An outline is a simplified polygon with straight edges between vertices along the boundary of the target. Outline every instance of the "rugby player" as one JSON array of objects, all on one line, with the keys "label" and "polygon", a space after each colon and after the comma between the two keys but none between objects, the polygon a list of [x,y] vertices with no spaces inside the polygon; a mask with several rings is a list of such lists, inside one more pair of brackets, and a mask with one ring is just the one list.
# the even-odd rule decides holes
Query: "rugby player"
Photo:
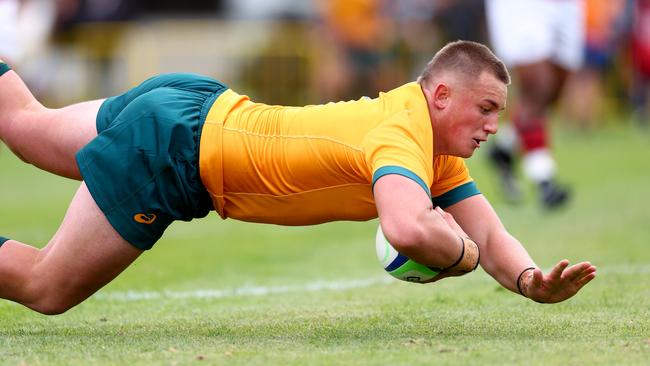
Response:
[{"label": "rugby player", "polygon": [[385,236],[398,251],[418,262],[443,269],[438,278],[461,275],[479,264],[504,287],[538,302],[553,303],[569,299],[595,277],[596,268],[587,261],[573,265],[563,259],[546,274],[539,269],[519,241],[509,234],[471,177],[464,162],[497,130],[499,112],[504,109],[510,77],[504,65],[488,48],[478,43],[459,41],[444,46],[432,59],[417,80],[369,99],[296,107],[273,106],[254,102],[214,79],[192,74],[168,74],[154,77],[121,95],[102,100],[89,101],[51,110],[38,103],[13,69],[0,62],[0,137],[19,158],[44,170],[82,181],[57,232],[42,250],[8,238],[0,238],[0,298],[12,300],[44,314],[59,314],[78,304],[114,278],[160,239],[170,222],[204,217],[214,210],[223,218],[284,225],[309,225],[338,220],[368,220],[378,217]]}]

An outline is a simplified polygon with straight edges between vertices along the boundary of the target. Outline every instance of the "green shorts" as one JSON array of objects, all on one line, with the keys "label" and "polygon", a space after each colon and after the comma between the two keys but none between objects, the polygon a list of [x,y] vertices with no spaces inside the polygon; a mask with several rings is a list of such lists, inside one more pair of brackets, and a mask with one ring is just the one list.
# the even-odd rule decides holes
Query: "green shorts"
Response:
[{"label": "green shorts", "polygon": [[76,159],[82,176],[92,196],[113,227],[126,241],[143,250],[150,249],[174,220],[190,221],[194,218],[205,217],[212,208],[211,200],[201,181],[199,170],[199,146],[201,129],[211,105],[228,87],[212,79],[192,74],[166,74],[149,79],[125,94],[107,99],[100,108],[96,122],[98,136],[76,154]]}]

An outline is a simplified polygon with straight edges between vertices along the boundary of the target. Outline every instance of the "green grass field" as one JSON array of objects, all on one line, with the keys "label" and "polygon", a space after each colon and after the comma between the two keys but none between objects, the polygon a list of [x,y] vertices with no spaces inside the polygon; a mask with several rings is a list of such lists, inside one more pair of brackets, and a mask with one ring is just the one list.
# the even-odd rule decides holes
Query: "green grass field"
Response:
[{"label": "green grass field", "polygon": [[[216,215],[191,223],[175,223],[164,239],[116,280],[86,302],[60,316],[47,317],[6,301],[0,301],[0,365],[202,365],[457,365],[461,364],[500,365],[650,365],[650,134],[609,126],[598,132],[580,133],[568,130],[558,133],[557,148],[562,178],[573,185],[575,197],[568,209],[550,213],[539,210],[530,191],[527,204],[515,207],[502,204],[483,155],[470,160],[471,171],[483,192],[491,199],[509,230],[521,240],[541,267],[548,268],[564,257],[572,261],[591,260],[599,269],[597,278],[572,300],[556,305],[540,305],[504,290],[483,271],[425,286],[389,280],[374,257],[374,234],[377,223],[335,223],[314,227],[287,228],[220,220]],[[77,185],[22,164],[4,148],[0,153],[0,234],[42,246],[55,231]]]}]

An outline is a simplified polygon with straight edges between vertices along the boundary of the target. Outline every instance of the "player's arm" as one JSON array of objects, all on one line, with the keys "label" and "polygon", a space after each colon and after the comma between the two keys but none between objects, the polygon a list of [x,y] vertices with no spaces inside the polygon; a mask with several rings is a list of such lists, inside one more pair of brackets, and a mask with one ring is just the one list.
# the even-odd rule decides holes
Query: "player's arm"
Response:
[{"label": "player's arm", "polygon": [[415,261],[424,265],[441,268],[447,268],[453,265],[464,255],[463,246],[463,237],[449,226],[440,211],[436,211],[433,206],[428,192],[420,185],[413,180],[404,176],[396,174],[390,174],[380,177],[374,184],[374,197],[378,212],[381,227],[386,238],[397,251]]},{"label": "player's arm", "polygon": [[497,215],[487,200],[483,195],[476,195],[465,199],[445,209],[454,217],[448,216],[447,220],[453,225],[454,220],[479,246],[481,255],[480,263],[483,268],[504,287],[528,297],[538,302],[551,303],[563,301],[575,295],[581,288],[595,277],[596,268],[587,261],[570,266],[567,260],[560,261],[548,274],[544,274],[537,266],[520,242],[507,232]]}]

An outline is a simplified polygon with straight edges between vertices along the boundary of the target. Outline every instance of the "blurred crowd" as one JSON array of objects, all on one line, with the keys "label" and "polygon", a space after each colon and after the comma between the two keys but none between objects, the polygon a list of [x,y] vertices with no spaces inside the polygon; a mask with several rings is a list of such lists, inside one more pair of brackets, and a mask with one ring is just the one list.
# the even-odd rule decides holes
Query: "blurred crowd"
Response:
[{"label": "blurred crowd", "polygon": [[[438,47],[450,40],[467,39],[490,44],[486,26],[484,0],[188,0],[181,2],[168,0],[0,0],[0,57],[13,64],[37,92],[56,103],[68,103],[64,96],[65,84],[90,83],[69,98],[98,97],[121,90],[130,85],[111,86],[120,68],[135,69],[119,46],[134,24],[144,24],[150,27],[169,20],[182,20],[184,24],[214,22],[245,25],[212,34],[199,27],[195,33],[212,41],[205,48],[215,49],[235,38],[241,47],[250,39],[257,42],[239,55],[236,74],[221,76],[217,68],[196,68],[228,82],[246,86],[246,91],[270,103],[299,104],[371,96],[414,78]],[[600,123],[609,114],[633,116],[640,125],[648,125],[650,97],[650,0],[584,0],[586,42],[584,48],[585,64],[569,80],[560,110],[580,127],[589,128]],[[82,52],[93,64],[90,72],[108,75],[103,78],[80,79],[70,67],[72,58],[64,54],[74,42],[82,43]],[[142,48],[141,52],[153,52],[153,47],[170,48],[164,36],[154,37],[155,41]],[[157,61],[141,66],[153,73],[166,70]],[[185,35],[188,43],[194,42],[191,36]],[[57,71],[46,72],[53,64]],[[182,63],[182,68],[195,69]],[[78,44],[73,52],[80,53]],[[253,28],[252,23],[264,24]]]}]

